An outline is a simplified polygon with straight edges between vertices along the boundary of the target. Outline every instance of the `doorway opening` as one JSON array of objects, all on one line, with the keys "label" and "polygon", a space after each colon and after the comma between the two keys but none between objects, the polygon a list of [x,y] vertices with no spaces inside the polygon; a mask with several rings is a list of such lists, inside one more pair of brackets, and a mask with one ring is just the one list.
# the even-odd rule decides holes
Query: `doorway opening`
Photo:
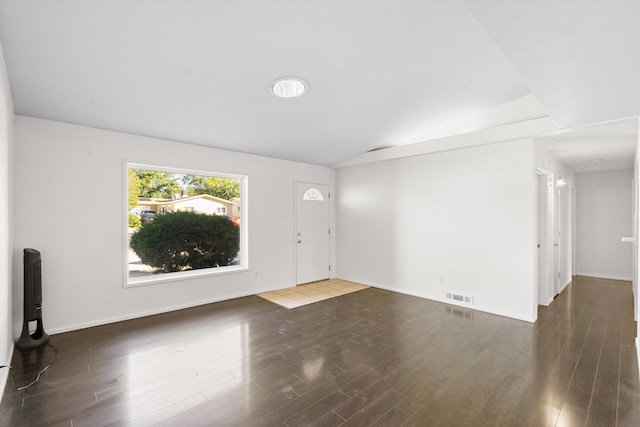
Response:
[{"label": "doorway opening", "polygon": [[553,212],[554,193],[553,188],[553,176],[546,170],[538,168],[537,173],[537,259],[538,295],[538,304],[547,306],[552,302],[554,297],[553,288],[554,253],[553,248],[553,222],[554,217]]}]

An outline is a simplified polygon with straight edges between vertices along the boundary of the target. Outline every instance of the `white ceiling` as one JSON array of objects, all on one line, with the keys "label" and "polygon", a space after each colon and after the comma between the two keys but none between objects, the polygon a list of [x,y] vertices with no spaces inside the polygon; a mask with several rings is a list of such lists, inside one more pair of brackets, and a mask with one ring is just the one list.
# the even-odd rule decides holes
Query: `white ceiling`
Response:
[{"label": "white ceiling", "polygon": [[617,170],[632,169],[638,140],[638,118],[620,120],[598,125],[593,125],[574,128],[551,133],[537,139],[538,143],[560,161],[577,173],[585,173]]},{"label": "white ceiling", "polygon": [[[632,1],[372,1],[61,1],[0,1],[0,35],[16,113],[43,118],[329,166],[337,164],[375,148],[421,141],[452,125],[532,94],[560,129],[640,115],[640,1]],[[270,94],[270,85],[277,77],[298,75],[309,83],[309,92],[297,100],[280,100]],[[585,128],[580,128],[573,138],[597,141]],[[583,148],[579,145],[563,151],[566,163]],[[599,129],[599,141],[611,145],[606,129]],[[551,137],[543,143],[559,143]]]}]

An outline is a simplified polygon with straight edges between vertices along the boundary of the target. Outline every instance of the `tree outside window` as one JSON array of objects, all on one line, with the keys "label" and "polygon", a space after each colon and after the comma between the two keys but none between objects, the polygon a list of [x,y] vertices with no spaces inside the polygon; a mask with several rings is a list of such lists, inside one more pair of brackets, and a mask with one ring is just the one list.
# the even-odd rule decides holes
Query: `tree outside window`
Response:
[{"label": "tree outside window", "polygon": [[196,273],[233,270],[243,266],[243,220],[240,209],[246,177],[221,174],[185,171],[135,164],[127,164],[128,215],[127,234],[128,253],[127,262],[127,284],[147,283],[159,278],[187,276]]}]

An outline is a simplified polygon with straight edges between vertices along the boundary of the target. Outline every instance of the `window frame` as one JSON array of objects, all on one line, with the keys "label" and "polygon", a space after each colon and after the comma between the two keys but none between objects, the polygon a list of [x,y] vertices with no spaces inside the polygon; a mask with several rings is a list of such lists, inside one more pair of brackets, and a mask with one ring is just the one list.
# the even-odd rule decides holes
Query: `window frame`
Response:
[{"label": "window frame", "polygon": [[[244,272],[249,270],[248,247],[248,176],[244,175],[207,171],[145,163],[125,160],[123,163],[124,185],[122,210],[123,214],[123,223],[121,227],[123,235],[123,258],[124,274],[123,287],[126,288],[158,284],[183,280]],[[172,173],[235,179],[240,182],[240,248],[239,252],[240,258],[240,263],[236,265],[166,273],[132,278],[129,275],[128,206],[128,188],[129,182],[128,173],[129,169],[137,169]]]}]

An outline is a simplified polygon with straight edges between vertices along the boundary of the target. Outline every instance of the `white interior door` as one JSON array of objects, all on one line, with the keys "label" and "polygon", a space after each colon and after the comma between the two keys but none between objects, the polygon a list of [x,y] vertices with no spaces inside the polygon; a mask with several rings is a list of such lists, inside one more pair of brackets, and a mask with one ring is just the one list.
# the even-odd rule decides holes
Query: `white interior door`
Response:
[{"label": "white interior door", "polygon": [[312,282],[329,278],[329,238],[330,234],[329,223],[329,196],[328,185],[310,183],[296,182],[296,268],[297,274],[296,280],[297,284]]},{"label": "white interior door", "polygon": [[[552,186],[553,196],[553,297],[557,296],[561,288],[560,280],[561,270],[561,264],[560,260],[562,236],[561,229],[561,203],[559,189],[554,185]],[[556,183],[555,176],[553,182]]]},{"label": "white interior door", "polygon": [[549,213],[549,199],[548,176],[542,172],[538,172],[538,229],[537,259],[538,269],[538,304],[545,305],[549,305],[550,299],[550,285],[549,281],[551,275],[549,259],[549,240],[548,236]]}]

